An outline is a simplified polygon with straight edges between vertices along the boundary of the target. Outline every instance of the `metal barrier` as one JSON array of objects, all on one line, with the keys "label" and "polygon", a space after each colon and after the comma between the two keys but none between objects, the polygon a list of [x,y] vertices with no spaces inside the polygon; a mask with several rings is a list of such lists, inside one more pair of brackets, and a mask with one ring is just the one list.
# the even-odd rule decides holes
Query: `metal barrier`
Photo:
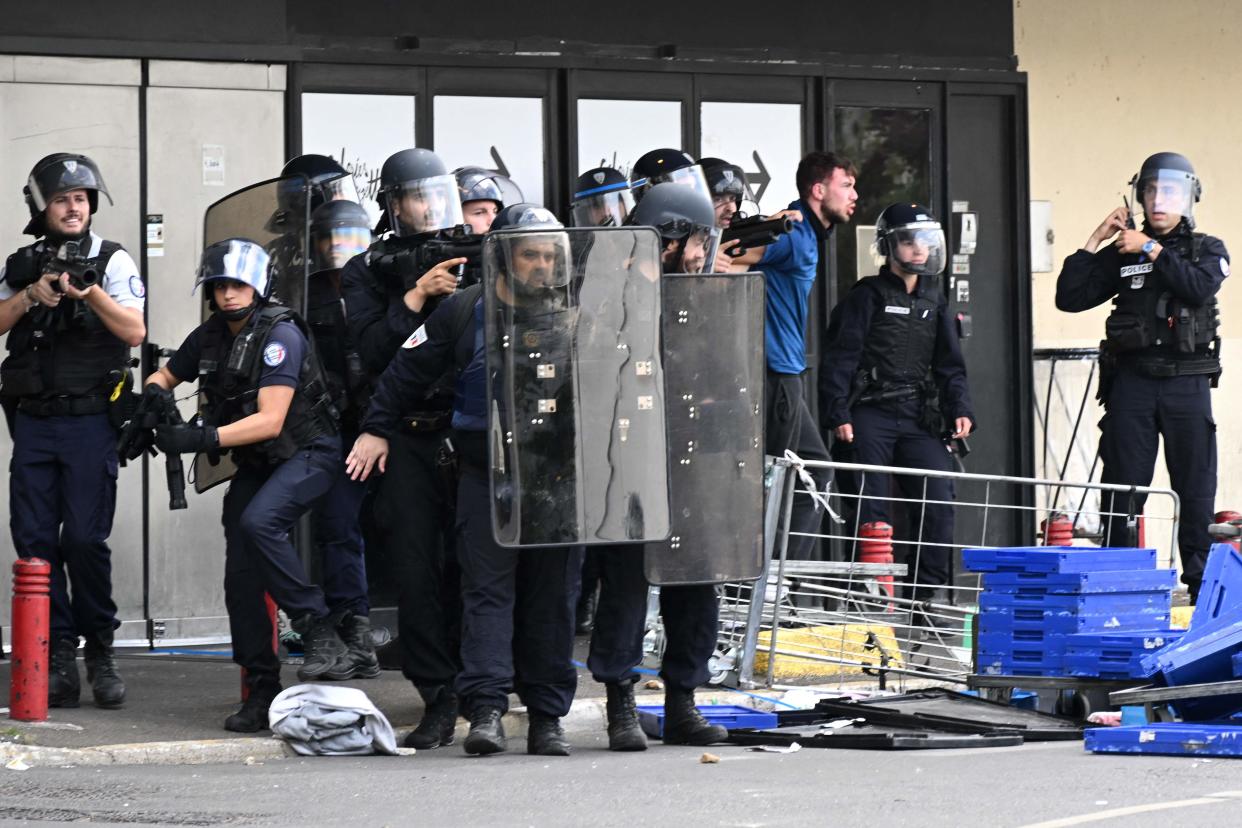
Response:
[{"label": "metal barrier", "polygon": [[[1096,477],[1099,466],[1098,448],[1099,434],[1095,424],[1096,406],[1090,404],[1098,370],[1099,348],[1051,348],[1034,350],[1034,382],[1037,389],[1046,382],[1044,393],[1033,395],[1038,443],[1041,449],[1037,468],[1042,477],[1091,481]],[[1064,489],[1059,487],[1049,492],[1036,493],[1049,496],[1036,504],[1051,512],[1057,511],[1063,501],[1080,511],[1099,509],[1098,493],[1085,489],[1076,503],[1069,503]],[[1099,540],[1104,528],[1088,519],[1075,519],[1073,525],[1074,536]]]},{"label": "metal barrier", "polygon": [[[1029,546],[1038,542],[1034,537],[996,537],[996,524],[1019,526],[1045,512],[1041,503],[1058,503],[1054,490],[1068,495],[1112,493],[1148,496],[1148,505],[1167,499],[1169,518],[1148,518],[1148,540],[1158,537],[1153,527],[1167,521],[1168,534],[1160,530],[1162,565],[1169,565],[1176,542],[1180,502],[1173,490],[1038,478],[1028,478],[804,460],[792,457],[770,461],[765,518],[765,574],[754,584],[727,584],[720,588],[720,620],[714,681],[751,687],[831,681],[841,683],[859,676],[871,676],[883,686],[893,676],[903,687],[909,677],[964,683],[971,670],[972,621],[979,585],[978,576],[960,572],[949,584],[919,584],[919,557],[930,548]],[[862,541],[858,504],[864,499],[885,500],[891,517],[903,509],[909,519],[893,543],[896,560],[890,564],[859,561]],[[814,497],[830,509],[826,532],[811,535],[830,550],[826,560],[795,561],[788,558],[792,509],[798,497]],[[950,504],[959,516],[967,509],[981,512],[978,537],[964,537],[961,520],[952,543],[934,542],[924,536],[923,518],[928,504]],[[884,498],[844,491],[836,481],[847,474],[858,478],[858,491],[865,492],[867,475],[886,475],[906,481],[904,493],[895,485]],[[1104,523],[1110,518],[1134,518],[1128,513],[1069,506],[1057,510]],[[827,492],[810,492],[801,471],[814,469],[830,471],[834,481]],[[928,498],[928,479],[950,480],[956,495],[948,501]]]}]

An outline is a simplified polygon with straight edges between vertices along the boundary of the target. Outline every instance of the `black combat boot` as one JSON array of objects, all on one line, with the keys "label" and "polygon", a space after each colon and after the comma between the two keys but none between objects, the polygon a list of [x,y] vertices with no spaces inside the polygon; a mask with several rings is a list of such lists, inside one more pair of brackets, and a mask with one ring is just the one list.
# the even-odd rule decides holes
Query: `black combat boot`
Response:
[{"label": "black combat boot", "polygon": [[257,676],[252,673],[247,676],[248,695],[239,710],[225,719],[224,728],[229,731],[251,733],[267,729],[269,725],[268,713],[272,701],[282,690],[278,677],[272,676]]},{"label": "black combat boot", "polygon": [[297,670],[297,676],[300,681],[311,681],[329,679],[329,673],[340,672],[339,664],[346,653],[346,646],[335,629],[335,625],[330,617],[317,618],[309,613],[293,622],[293,626],[302,638],[304,653],[303,665]]},{"label": "black combat boot", "polygon": [[678,690],[666,684],[664,708],[663,740],[665,744],[671,744],[703,746],[726,741],[729,733],[724,727],[710,724],[696,708],[693,691]]},{"label": "black combat boot", "polygon": [[606,706],[609,749],[615,751],[642,751],[647,749],[647,739],[640,726],[634,697],[633,682],[626,682],[606,685],[607,699]]},{"label": "black combat boot", "polygon": [[547,756],[570,756],[570,746],[562,728],[559,717],[531,712],[529,716],[529,722],[527,738],[527,753],[532,755]]},{"label": "black combat boot", "polygon": [[407,735],[403,742],[403,746],[422,750],[451,745],[454,741],[458,706],[458,699],[450,687],[438,686],[434,687],[419,687],[418,690],[424,701],[425,709],[422,719],[416,728]]},{"label": "black combat boot", "polygon": [[325,677],[331,680],[345,680],[351,678],[374,678],[380,675],[381,669],[372,643],[369,617],[346,612],[337,628],[338,632],[347,649],[334,668],[325,673]]},{"label": "black combat boot", "polygon": [[124,683],[117,669],[113,647],[114,631],[109,629],[86,636],[84,652],[87,680],[91,685],[93,697],[98,707],[108,709],[118,708],[124,703],[126,692]]},{"label": "black combat boot", "polygon": [[503,752],[508,748],[502,722],[502,713],[499,708],[488,706],[479,706],[470,713],[470,730],[463,744],[464,751],[471,755],[485,755]]},{"label": "black combat boot", "polygon": [[50,707],[75,708],[80,704],[80,681],[76,661],[77,637],[56,639],[50,643],[50,656],[48,690],[48,703]]}]

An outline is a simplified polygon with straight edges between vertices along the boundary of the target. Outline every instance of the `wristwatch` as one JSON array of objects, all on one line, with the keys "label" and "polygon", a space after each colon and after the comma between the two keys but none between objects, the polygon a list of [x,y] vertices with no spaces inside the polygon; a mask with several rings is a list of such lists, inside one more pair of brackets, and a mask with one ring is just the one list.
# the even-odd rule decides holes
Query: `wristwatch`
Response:
[{"label": "wristwatch", "polygon": [[1142,245],[1141,249],[1142,253],[1150,259],[1151,255],[1157,244],[1154,240],[1150,239]]}]

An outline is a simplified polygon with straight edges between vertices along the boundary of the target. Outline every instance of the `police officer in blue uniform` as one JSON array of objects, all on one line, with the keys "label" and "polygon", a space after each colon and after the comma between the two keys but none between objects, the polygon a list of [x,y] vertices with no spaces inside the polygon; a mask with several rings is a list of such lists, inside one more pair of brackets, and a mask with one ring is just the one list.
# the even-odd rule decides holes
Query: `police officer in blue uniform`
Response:
[{"label": "police officer in blue uniform", "polygon": [[[463,745],[467,754],[487,755],[508,749],[501,719],[508,706],[508,693],[516,690],[530,713],[526,752],[538,755],[569,755],[569,745],[558,720],[570,709],[578,678],[572,663],[574,612],[581,559],[580,546],[501,548],[493,533],[487,438],[487,368],[482,284],[451,295],[407,339],[381,378],[348,461],[351,473],[363,479],[376,470],[387,473],[391,438],[404,425],[401,413],[441,381],[447,372],[456,378],[451,420],[458,467],[456,552],[460,563],[462,605],[461,670],[454,686],[471,729]],[[534,314],[553,298],[552,276],[566,267],[567,252],[558,244],[560,224],[548,211],[530,204],[517,204],[500,211],[491,232],[549,230],[537,235],[510,233],[513,243],[504,243],[503,283],[496,291],[515,313]],[[522,502],[523,514],[554,515],[538,499]]]},{"label": "police officer in blue uniform", "polygon": [[[642,660],[649,585],[644,573],[644,547],[624,545],[598,549],[596,557],[600,578],[600,589],[587,666],[596,680],[605,684],[608,744],[613,751],[642,751],[648,744],[638,721],[633,687],[639,676],[635,669]],[[667,639],[660,674],[665,684],[663,740],[666,744],[705,745],[726,740],[728,731],[705,720],[695,705],[694,691],[709,679],[708,662],[714,651],[717,637],[718,603],[714,585],[661,586],[660,607]],[[699,273],[710,269],[719,240],[712,203],[703,192],[668,181],[651,187],[627,220],[631,226],[654,226],[662,238],[661,265],[662,273]]]},{"label": "police officer in blue uniform", "polygon": [[[1207,529],[1213,518],[1217,471],[1216,432],[1209,394],[1221,375],[1217,294],[1230,269],[1228,252],[1220,238],[1195,232],[1194,207],[1201,195],[1201,183],[1187,157],[1165,151],[1148,157],[1131,181],[1133,202],[1143,208],[1144,228],[1136,230],[1128,208],[1114,208],[1078,251],[1067,257],[1057,281],[1056,305],[1061,311],[1080,312],[1113,300],[1101,347],[1099,397],[1105,409],[1099,451],[1103,466],[1101,482],[1140,486],[1151,484],[1159,441],[1162,436],[1170,481],[1181,500],[1179,535],[1182,576],[1193,602],[1197,596],[1211,539]],[[1114,515],[1104,525],[1106,545],[1128,545],[1137,541],[1129,530],[1145,499],[1141,496],[1104,494],[1100,512]]]},{"label": "police officer in blue uniform", "polygon": [[[831,341],[822,358],[821,395],[825,405],[824,420],[838,439],[853,446],[856,463],[949,471],[952,460],[943,438],[966,438],[974,424],[964,361],[940,278],[946,259],[943,229],[928,209],[916,204],[899,203],[888,206],[876,221],[877,250],[887,258],[878,275],[860,279],[834,312]],[[949,581],[953,534],[952,483],[947,479],[926,478],[926,503],[910,503],[911,526],[920,526],[913,600],[926,600]],[[889,476],[869,473],[862,479],[859,522],[891,522],[888,512]],[[899,482],[909,495],[921,495],[923,480],[913,483],[904,478]]]},{"label": "police officer in blue uniform", "polygon": [[610,227],[623,225],[634,205],[629,180],[616,169],[609,167],[598,167],[586,171],[578,177],[571,199],[571,225],[577,227]]},{"label": "police officer in blue uniform", "polygon": [[453,174],[457,181],[464,222],[474,234],[483,234],[487,232],[498,213],[505,205],[525,201],[520,189],[509,177],[495,171],[477,166],[465,166],[454,169]]},{"label": "police officer in blue uniform", "polygon": [[203,252],[196,285],[207,285],[212,316],[189,334],[168,363],[150,376],[143,393],[168,398],[180,383],[197,381],[206,399],[203,416],[190,423],[157,425],[155,443],[165,453],[229,453],[238,469],[222,502],[226,547],[224,587],[235,661],[246,670],[248,696],[239,711],[225,719],[225,729],[251,733],[267,727],[268,707],[280,690],[280,663],[271,645],[273,632],[264,597],[265,591],[288,616],[303,640],[306,655],[297,675],[301,681],[348,678],[352,668],[321,589],[310,582],[288,535],[296,522],[334,485],[341,455],[335,408],[306,324],[288,308],[270,303],[270,258],[260,245],[246,239],[230,239],[209,245]]},{"label": "police officer in blue uniform", "polygon": [[[407,398],[397,424],[383,435],[390,439],[390,455],[373,501],[374,517],[384,555],[398,592],[398,639],[404,676],[412,682],[426,705],[423,720],[405,741],[405,746],[423,749],[452,744],[458,705],[453,686],[460,664],[458,645],[461,610],[453,546],[454,493],[445,476],[441,450],[452,419],[453,380],[450,374],[421,387],[419,395]],[[413,147],[388,157],[381,169],[379,200],[384,212],[378,229],[387,235],[375,241],[366,254],[349,260],[341,274],[348,328],[368,378],[374,383],[408,338],[458,285],[456,267],[466,264],[466,258],[452,258],[416,273],[419,249],[440,232],[463,223],[457,180],[433,152]]]},{"label": "police officer in blue uniform", "polygon": [[0,333],[8,333],[8,355],[0,369],[0,386],[14,443],[10,471],[10,529],[18,556],[43,558],[51,562],[49,705],[77,708],[81,693],[75,658],[80,636],[85,638],[85,664],[96,704],[109,709],[122,705],[126,688],[116,669],[112,645],[118,622],[111,592],[111,553],[107,543],[113,523],[118,467],[116,427],[129,415],[109,400],[128,401],[130,349],[145,338],[143,281],[131,257],[120,245],[97,236],[90,228],[101,194],[111,199],[96,164],[84,155],[59,153],[42,158],[33,168],[24,191],[31,218],[24,232],[39,240],[9,256],[0,272]]}]

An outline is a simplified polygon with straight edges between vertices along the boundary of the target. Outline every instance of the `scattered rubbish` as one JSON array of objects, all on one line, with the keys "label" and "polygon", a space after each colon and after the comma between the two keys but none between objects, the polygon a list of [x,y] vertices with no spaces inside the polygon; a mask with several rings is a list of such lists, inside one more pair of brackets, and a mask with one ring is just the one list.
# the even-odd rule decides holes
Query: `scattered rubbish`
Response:
[{"label": "scattered rubbish", "polygon": [[648,679],[644,685],[645,689],[654,690],[658,690],[663,689],[663,683],[657,679]]},{"label": "scattered rubbish", "polygon": [[264,763],[260,761],[253,756],[247,756],[245,759],[243,764],[249,766],[259,765],[263,765]]},{"label": "scattered rubbish", "polygon": [[24,771],[28,770],[32,767],[25,762],[21,756],[12,758],[5,766],[7,770]]},{"label": "scattered rubbish", "polygon": [[704,752],[698,761],[702,764],[718,764],[720,761],[720,757],[714,754]]},{"label": "scattered rubbish", "polygon": [[1100,711],[1089,714],[1087,718],[1087,723],[1103,726],[1113,727],[1122,725],[1122,715],[1120,711]]},{"label": "scattered rubbish", "polygon": [[801,744],[795,741],[786,746],[759,745],[748,747],[746,750],[756,752],[765,752],[781,754],[787,754],[796,752],[801,750]]}]

